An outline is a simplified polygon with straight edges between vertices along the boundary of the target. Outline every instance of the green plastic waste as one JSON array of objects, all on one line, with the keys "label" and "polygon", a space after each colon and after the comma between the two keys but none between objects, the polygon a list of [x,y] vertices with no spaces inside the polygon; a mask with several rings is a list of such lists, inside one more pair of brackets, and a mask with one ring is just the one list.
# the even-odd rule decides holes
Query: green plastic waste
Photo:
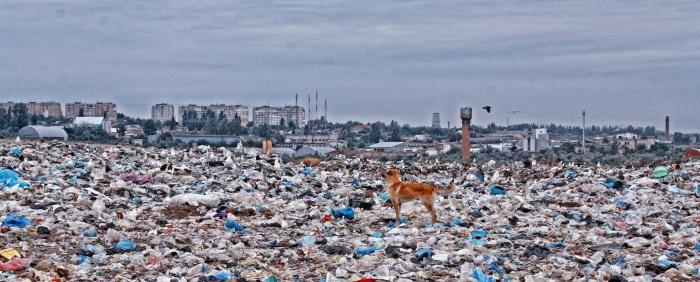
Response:
[{"label": "green plastic waste", "polygon": [[660,179],[666,177],[669,173],[668,168],[665,166],[660,166],[655,168],[652,174],[652,177],[656,179]]}]

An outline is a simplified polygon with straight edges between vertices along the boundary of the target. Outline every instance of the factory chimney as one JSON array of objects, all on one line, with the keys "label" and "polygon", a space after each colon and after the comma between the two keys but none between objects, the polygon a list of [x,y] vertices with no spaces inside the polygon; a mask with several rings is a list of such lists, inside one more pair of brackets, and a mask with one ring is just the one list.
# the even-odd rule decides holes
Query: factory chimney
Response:
[{"label": "factory chimney", "polygon": [[665,121],[665,133],[667,140],[670,140],[670,117],[668,116],[666,116]]},{"label": "factory chimney", "polygon": [[470,158],[470,125],[472,117],[472,108],[470,107],[460,108],[460,116],[462,123],[462,158],[463,162],[468,163]]}]

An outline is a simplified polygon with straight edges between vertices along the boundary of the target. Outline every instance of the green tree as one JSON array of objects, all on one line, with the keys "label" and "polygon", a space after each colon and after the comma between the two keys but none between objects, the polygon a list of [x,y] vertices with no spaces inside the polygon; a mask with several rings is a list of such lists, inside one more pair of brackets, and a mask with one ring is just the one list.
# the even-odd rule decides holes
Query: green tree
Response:
[{"label": "green tree", "polygon": [[149,119],[144,122],[143,127],[144,133],[147,135],[151,135],[155,134],[157,130],[157,126],[155,122],[155,121]]},{"label": "green tree", "polygon": [[0,130],[4,129],[10,126],[11,117],[8,111],[3,108],[0,108]]},{"label": "green tree", "polygon": [[12,106],[12,119],[11,126],[16,130],[18,130],[23,127],[27,125],[28,125],[29,119],[28,120],[26,105],[23,103],[19,103]]},{"label": "green tree", "polygon": [[174,130],[177,124],[177,123],[174,116],[170,118],[170,120],[168,125],[170,130]]},{"label": "green tree", "polygon": [[378,123],[373,123],[375,124],[372,124],[368,138],[368,141],[371,143],[378,143],[381,138],[381,132],[380,127]]}]

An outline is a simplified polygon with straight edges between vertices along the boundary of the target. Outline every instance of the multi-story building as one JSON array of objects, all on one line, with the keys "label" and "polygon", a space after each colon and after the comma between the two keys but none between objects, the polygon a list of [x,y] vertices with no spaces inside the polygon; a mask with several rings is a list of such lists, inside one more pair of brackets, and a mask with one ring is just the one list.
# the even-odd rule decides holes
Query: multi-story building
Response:
[{"label": "multi-story building", "polygon": [[178,114],[176,118],[178,122],[183,120],[183,118],[190,119],[201,119],[205,118],[208,111],[212,111],[217,118],[222,112],[226,119],[233,120],[237,115],[240,119],[242,125],[246,125],[249,120],[249,111],[247,106],[237,105],[227,105],[221,104],[205,106],[190,104],[188,105],[183,105],[178,107]]},{"label": "multi-story building", "polygon": [[247,106],[237,105],[229,105],[220,104],[216,105],[209,105],[208,109],[213,111],[217,116],[222,112],[227,120],[233,120],[237,115],[240,119],[243,125],[247,124],[249,120],[249,111]]},{"label": "multi-story building", "polygon": [[432,128],[440,128],[440,114],[438,113],[433,113],[432,120]]},{"label": "multi-story building", "polygon": [[116,104],[108,102],[87,103],[75,102],[66,104],[65,109],[65,117],[69,118],[82,117],[105,117],[108,121],[113,122],[117,120],[117,109]]},{"label": "multi-story building", "polygon": [[170,121],[171,119],[175,117],[175,108],[172,104],[158,103],[160,104],[153,105],[151,109],[151,119],[155,121],[166,122]]},{"label": "multi-story building", "polygon": [[187,105],[182,105],[178,107],[178,114],[176,120],[181,123],[183,120],[202,119],[204,118],[206,111],[206,106],[201,106],[193,104]]},{"label": "multi-story building", "polygon": [[280,125],[283,118],[283,110],[279,107],[262,106],[260,107],[255,107],[253,110],[253,125],[257,127],[258,126],[268,125],[269,126],[276,126]]},{"label": "multi-story building", "polygon": [[293,122],[294,123],[296,127],[303,127],[305,124],[305,110],[303,107],[299,106],[285,106],[283,109],[283,115],[287,124],[289,124],[289,122]]},{"label": "multi-story building", "polygon": [[274,107],[266,106],[262,106],[253,108],[253,126],[260,126],[264,125],[273,126],[277,126],[281,125],[288,126],[290,121],[294,123],[296,127],[303,127],[305,124],[305,111],[303,107],[297,106]]},{"label": "multi-story building", "polygon": [[[60,103],[54,102],[28,102],[26,103],[22,103],[26,105],[27,115],[34,115],[48,117],[62,117],[62,112]],[[15,104],[20,104],[13,102],[7,102],[5,103],[0,103],[0,107],[8,111],[9,111],[13,108]]]}]

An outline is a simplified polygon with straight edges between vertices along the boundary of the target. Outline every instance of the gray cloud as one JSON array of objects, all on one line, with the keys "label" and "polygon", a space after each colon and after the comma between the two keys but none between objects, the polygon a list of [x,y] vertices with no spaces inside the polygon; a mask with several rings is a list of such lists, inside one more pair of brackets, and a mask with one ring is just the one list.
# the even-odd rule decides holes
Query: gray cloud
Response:
[{"label": "gray cloud", "polygon": [[694,1],[657,2],[625,1],[606,2],[596,1],[437,1],[132,1],[42,1],[8,0],[0,4],[0,97],[17,100],[115,100],[124,113],[146,117],[151,103],[225,102],[251,104],[293,104],[294,92],[304,96],[318,90],[322,98],[328,98],[332,121],[393,119],[418,124],[429,124],[431,112],[441,112],[444,120],[455,122],[459,105],[494,105],[494,114],[478,114],[475,123],[505,122],[507,110],[519,109],[525,112],[512,118],[517,122],[576,123],[585,107],[593,124],[652,124],[661,127],[664,115],[671,114],[674,128],[694,132],[700,123],[694,107],[700,103],[700,29],[700,4]]}]

